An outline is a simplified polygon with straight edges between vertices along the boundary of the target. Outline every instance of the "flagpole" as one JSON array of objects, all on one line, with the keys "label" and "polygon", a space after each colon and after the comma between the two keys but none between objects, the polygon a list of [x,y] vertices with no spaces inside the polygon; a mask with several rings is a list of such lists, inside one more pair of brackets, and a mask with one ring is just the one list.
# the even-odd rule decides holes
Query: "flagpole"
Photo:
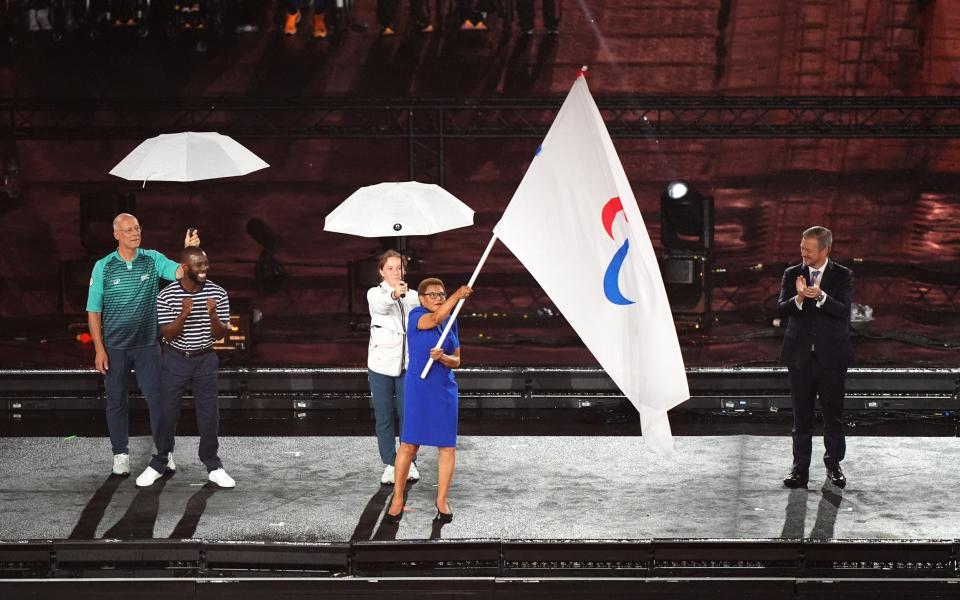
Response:
[{"label": "flagpole", "polygon": [[[467,285],[471,288],[474,284],[497,239],[497,235],[494,233],[479,261]],[[437,343],[434,348],[440,348],[447,336],[466,299],[461,299],[458,302],[448,320]],[[421,379],[425,379],[432,366],[434,359],[430,357],[421,374]]]}]

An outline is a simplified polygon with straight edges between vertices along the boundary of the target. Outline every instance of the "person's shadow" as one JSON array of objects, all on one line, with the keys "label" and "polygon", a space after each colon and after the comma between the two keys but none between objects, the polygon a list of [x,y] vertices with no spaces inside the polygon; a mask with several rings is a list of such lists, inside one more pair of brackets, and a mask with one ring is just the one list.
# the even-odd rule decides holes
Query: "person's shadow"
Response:
[{"label": "person's shadow", "polygon": [[[399,524],[391,524],[380,519],[381,515],[385,515],[389,507],[389,501],[393,490],[393,486],[383,486],[371,498],[361,516],[360,522],[354,532],[351,541],[368,539],[376,541],[395,540],[399,529]],[[407,482],[404,492],[404,504],[406,505],[410,490],[419,482]],[[375,527],[379,518],[380,522],[379,527]]]},{"label": "person's shadow", "polygon": [[169,536],[169,539],[189,539],[193,537],[197,529],[201,516],[204,514],[209,498],[213,496],[220,488],[214,484],[208,482],[195,493],[191,497],[188,501],[182,516]]},{"label": "person's shadow", "polygon": [[363,541],[371,539],[375,531],[378,520],[393,490],[392,486],[381,485],[377,492],[371,496],[363,511],[352,535],[349,541]]},{"label": "person's shadow", "polygon": [[[808,538],[813,539],[833,539],[836,521],[842,500],[842,491],[825,482],[821,490],[821,498],[818,505],[816,519]],[[804,539],[804,529],[807,509],[808,489],[794,489],[790,491],[785,512],[785,519],[780,538],[788,539]]]},{"label": "person's shadow", "polygon": [[154,527],[159,512],[160,496],[170,476],[166,475],[149,487],[140,488],[132,500],[127,510],[121,518],[109,529],[102,535],[106,539],[152,539],[154,535]]},{"label": "person's shadow", "polygon": [[111,474],[96,491],[82,511],[77,523],[68,538],[72,540],[91,540],[95,538],[97,528],[102,520],[106,510],[118,488],[129,476]]},{"label": "person's shadow", "polygon": [[432,523],[432,528],[431,533],[429,539],[434,540],[441,539],[442,528],[448,523],[438,520],[434,520]]}]

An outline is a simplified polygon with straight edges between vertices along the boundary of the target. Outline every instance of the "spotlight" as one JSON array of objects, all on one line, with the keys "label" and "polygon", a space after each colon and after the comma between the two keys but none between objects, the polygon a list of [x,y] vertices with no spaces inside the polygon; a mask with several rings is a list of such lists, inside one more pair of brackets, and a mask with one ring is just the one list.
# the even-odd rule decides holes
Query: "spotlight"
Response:
[{"label": "spotlight", "polygon": [[661,268],[666,289],[677,328],[700,332],[708,327],[711,309],[710,284],[707,277],[710,251],[713,244],[714,224],[714,211],[713,198],[702,194],[690,183],[678,180],[669,183],[660,195],[661,221],[661,241],[664,251]]},{"label": "spotlight", "polygon": [[669,184],[661,195],[661,242],[665,250],[707,251],[713,246],[714,216],[713,198],[702,194],[689,183],[682,181],[674,181]]},{"label": "spotlight", "polygon": [[11,200],[19,200],[21,195],[20,177],[19,166],[15,159],[10,158],[7,163],[3,168],[2,181],[0,185],[0,192],[2,192]]},{"label": "spotlight", "polygon": [[285,266],[276,258],[275,253],[279,246],[280,238],[267,223],[257,217],[248,221],[246,227],[247,234],[260,245],[262,249],[255,267],[254,276],[258,291],[269,293],[276,291],[286,278]]},{"label": "spotlight", "polygon": [[679,181],[669,183],[666,190],[667,195],[674,200],[678,200],[687,194],[688,188],[686,184]]}]

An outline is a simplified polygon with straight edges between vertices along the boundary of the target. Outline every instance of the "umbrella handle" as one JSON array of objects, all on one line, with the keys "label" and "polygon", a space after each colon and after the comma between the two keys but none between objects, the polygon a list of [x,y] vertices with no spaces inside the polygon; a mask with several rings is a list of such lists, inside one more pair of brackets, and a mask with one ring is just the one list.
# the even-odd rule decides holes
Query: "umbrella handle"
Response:
[{"label": "umbrella handle", "polygon": [[156,172],[148,174],[144,179],[143,182],[142,189],[145,189],[146,184],[148,179],[153,176],[155,175],[159,175],[161,173],[157,172]]},{"label": "umbrella handle", "polygon": [[[434,348],[440,348],[445,340],[466,299],[461,299],[458,302],[446,324],[436,345]],[[467,285],[472,288],[481,269],[488,257],[497,239],[497,235],[494,233],[480,260]],[[420,376],[421,379],[425,379],[431,368],[434,362],[433,358],[429,358]]]}]

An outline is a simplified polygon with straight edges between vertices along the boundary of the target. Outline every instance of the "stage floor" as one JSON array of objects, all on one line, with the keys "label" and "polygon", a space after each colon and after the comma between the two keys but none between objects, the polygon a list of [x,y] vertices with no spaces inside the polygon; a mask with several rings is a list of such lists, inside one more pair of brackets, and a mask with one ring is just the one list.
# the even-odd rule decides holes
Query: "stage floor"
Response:
[{"label": "stage floor", "polygon": [[228,491],[207,486],[205,470],[196,457],[197,437],[178,437],[176,474],[142,491],[133,480],[146,465],[152,442],[145,436],[131,438],[131,477],[110,477],[109,441],[96,437],[0,437],[3,476],[0,482],[0,539],[183,539],[336,542],[376,539],[626,539],[685,538],[960,539],[960,439],[953,437],[849,437],[845,470],[850,484],[843,491],[826,484],[822,464],[813,465],[809,490],[786,490],[780,483],[790,464],[790,437],[736,435],[676,437],[677,458],[667,461],[651,452],[640,437],[461,436],[451,498],[455,519],[441,529],[432,523],[436,475],[436,449],[424,448],[418,461],[422,478],[409,492],[408,509],[398,529],[379,525],[392,488],[378,485],[381,468],[373,436],[273,437],[221,437],[220,455],[238,487]]}]

